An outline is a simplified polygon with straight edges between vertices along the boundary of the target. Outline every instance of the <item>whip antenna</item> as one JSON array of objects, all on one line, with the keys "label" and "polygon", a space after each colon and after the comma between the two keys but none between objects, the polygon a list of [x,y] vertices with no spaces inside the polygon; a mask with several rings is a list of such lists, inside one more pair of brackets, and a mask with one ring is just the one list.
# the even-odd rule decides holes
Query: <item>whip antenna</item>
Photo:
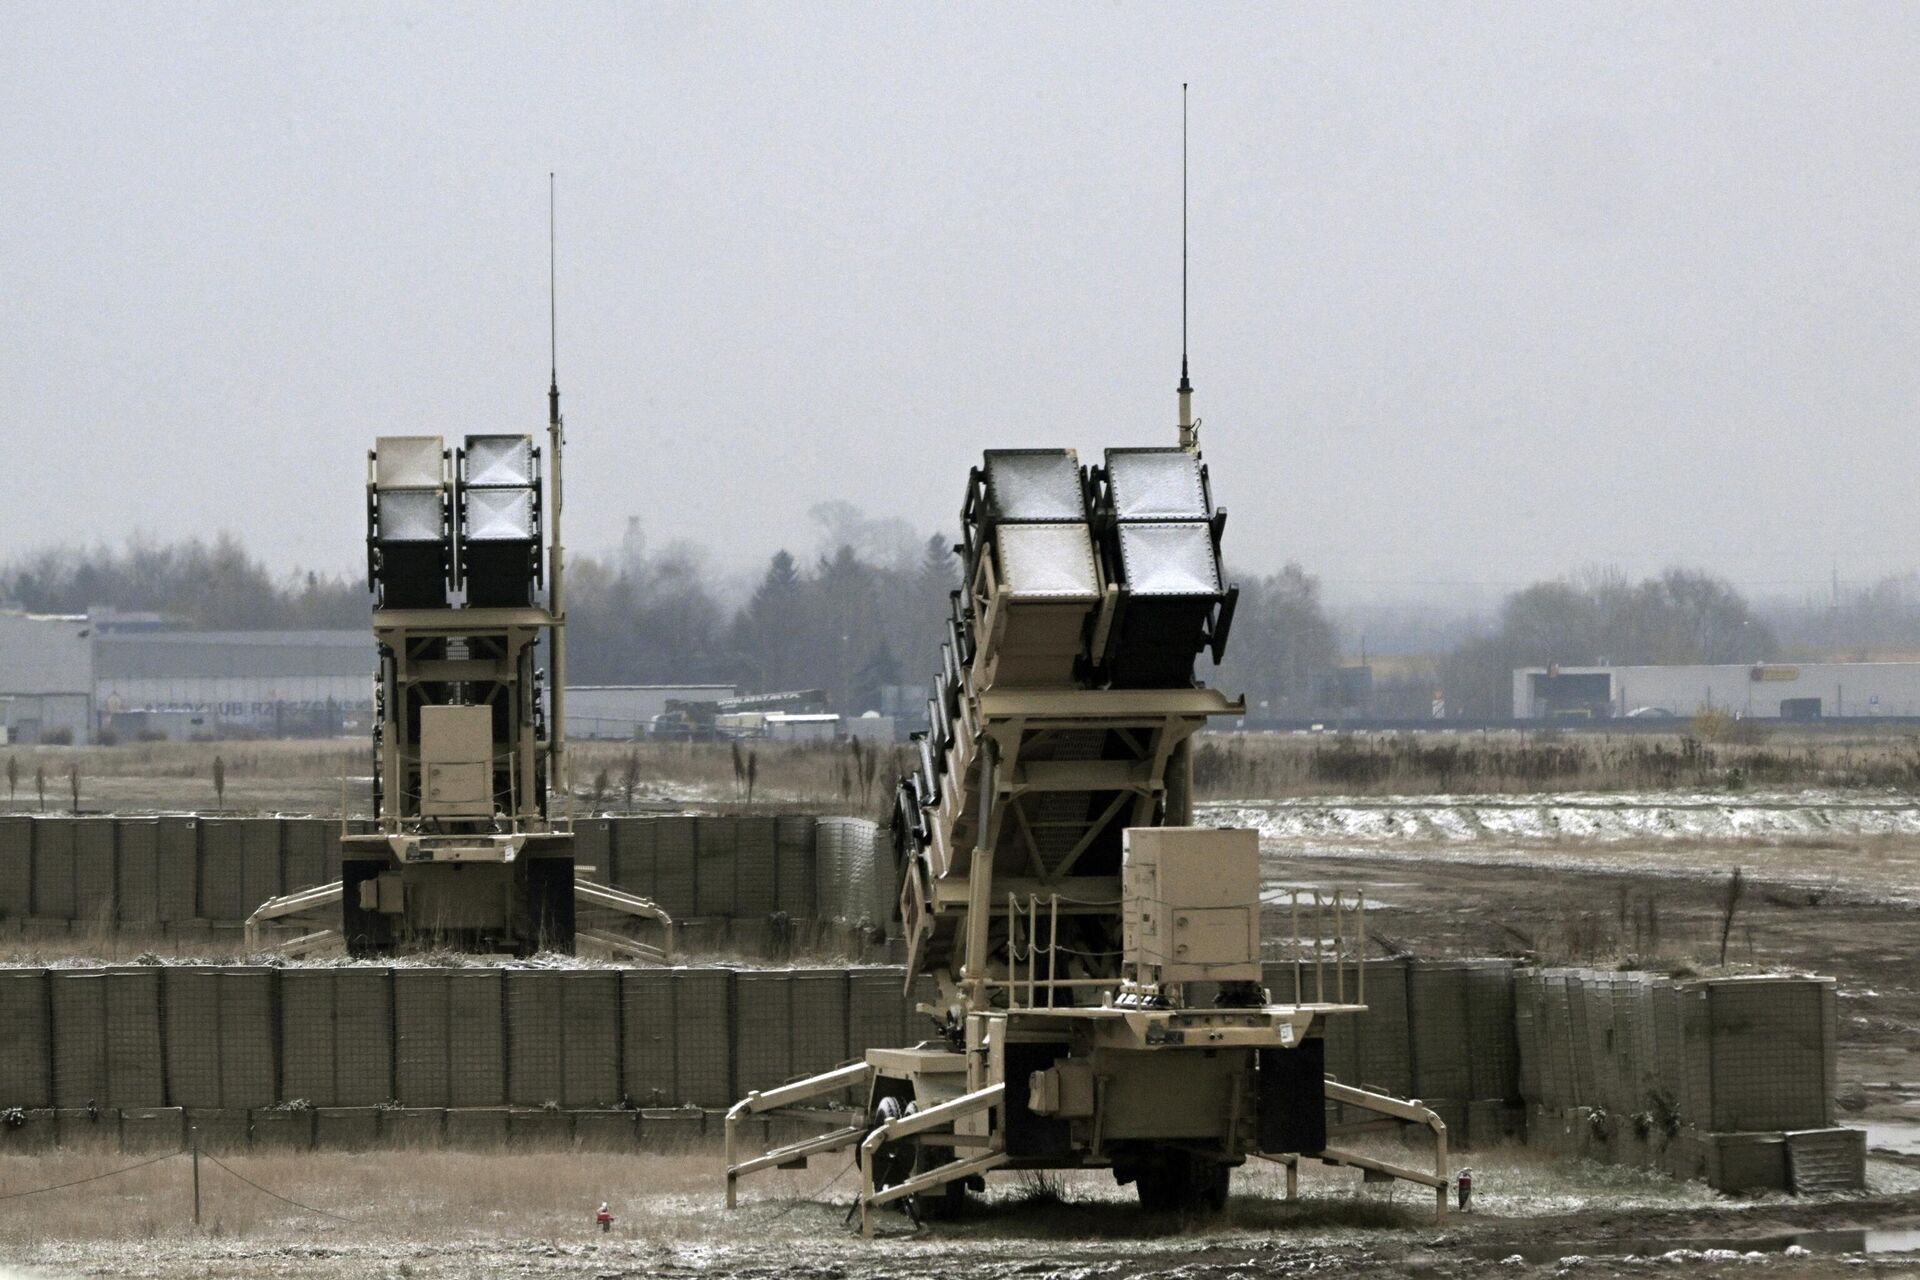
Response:
[{"label": "whip antenna", "polygon": [[1182,238],[1181,309],[1182,333],[1181,376],[1178,388],[1180,447],[1192,451],[1198,448],[1197,430],[1199,423],[1192,418],[1191,403],[1193,388],[1190,381],[1188,355],[1188,277],[1189,273],[1188,222],[1188,110],[1187,106],[1188,84],[1182,84]]},{"label": "whip antenna", "polygon": [[549,394],[548,455],[548,516],[550,523],[548,562],[548,601],[552,679],[550,685],[551,715],[549,729],[549,782],[560,798],[556,813],[563,813],[570,830],[570,767],[565,744],[566,647],[565,640],[565,553],[561,535],[563,500],[562,454],[564,435],[557,381],[557,305],[554,173],[549,173],[549,276],[551,377]]},{"label": "whip antenna", "polygon": [[549,179],[549,232],[550,342],[551,379],[549,392],[550,408],[550,424],[558,424],[560,420],[559,403],[559,390],[557,384],[557,301],[555,233],[555,174],[550,170]]}]

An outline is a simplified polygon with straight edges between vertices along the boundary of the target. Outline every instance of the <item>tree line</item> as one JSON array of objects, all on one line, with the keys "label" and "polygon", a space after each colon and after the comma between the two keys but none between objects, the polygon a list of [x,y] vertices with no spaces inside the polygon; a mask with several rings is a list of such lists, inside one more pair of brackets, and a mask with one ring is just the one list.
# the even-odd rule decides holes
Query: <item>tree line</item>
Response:
[{"label": "tree line", "polygon": [[[570,557],[568,587],[570,678],[582,684],[731,683],[752,691],[823,688],[834,707],[856,712],[880,708],[884,687],[929,684],[961,569],[951,535],[917,533],[900,521],[870,520],[846,503],[824,503],[812,511],[819,551],[805,556],[779,549],[745,590],[714,570],[703,548],[682,541],[651,549],[634,524],[621,544],[603,554]],[[122,546],[54,547],[28,552],[0,566],[0,602],[27,611],[76,614],[100,608],[161,613],[183,627],[202,630],[364,627],[371,602],[362,575],[302,570],[277,574],[229,534],[215,538],[164,542],[135,537]],[[1307,713],[1339,653],[1338,638],[1321,605],[1319,584],[1295,564],[1277,574],[1244,580],[1226,668],[1208,677],[1267,704],[1272,714]]]},{"label": "tree line", "polygon": [[[1348,642],[1329,618],[1320,581],[1296,563],[1268,575],[1244,575],[1225,663],[1216,671],[1202,658],[1202,678],[1246,697],[1253,717],[1282,719],[1361,710],[1387,716],[1425,719],[1438,692],[1450,717],[1497,718],[1511,714],[1511,672],[1520,666],[1751,662],[1826,654],[1857,656],[1920,650],[1920,579],[1890,578],[1816,610],[1758,609],[1725,580],[1699,570],[1675,569],[1636,581],[1612,569],[1588,571],[1516,590],[1472,635],[1377,679],[1364,708],[1338,676]],[[814,507],[815,552],[776,551],[747,586],[715,571],[702,548],[682,541],[650,549],[634,524],[618,548],[569,560],[570,677],[582,684],[732,683],[750,691],[823,688],[836,708],[857,712],[881,707],[883,688],[928,684],[961,568],[949,535],[914,531],[902,521],[869,519],[844,502]],[[158,612],[194,630],[352,628],[366,625],[370,597],[360,574],[274,571],[225,533],[211,540],[132,539],[120,547],[57,547],[28,552],[0,565],[0,602],[35,612],[78,613],[97,608]]]}]

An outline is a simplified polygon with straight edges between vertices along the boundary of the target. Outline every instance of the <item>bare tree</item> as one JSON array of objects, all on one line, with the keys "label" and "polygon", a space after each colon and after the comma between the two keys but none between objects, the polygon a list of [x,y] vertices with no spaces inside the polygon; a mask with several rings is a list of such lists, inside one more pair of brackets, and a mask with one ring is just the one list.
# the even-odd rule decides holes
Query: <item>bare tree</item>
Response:
[{"label": "bare tree", "polygon": [[1722,967],[1726,966],[1729,941],[1736,913],[1744,895],[1745,885],[1743,869],[1736,867],[1729,878],[1723,900],[1723,915],[1719,954],[1719,962]]},{"label": "bare tree", "polygon": [[1319,581],[1295,563],[1288,563],[1279,574],[1243,582],[1233,629],[1233,638],[1217,681],[1223,687],[1245,690],[1252,708],[1269,715],[1305,714],[1315,708],[1315,693],[1326,685],[1325,677],[1339,664],[1339,648],[1336,635],[1321,606]]},{"label": "bare tree", "polygon": [[641,770],[638,751],[629,751],[625,762],[622,782],[626,812],[632,813],[635,793],[640,782]]}]

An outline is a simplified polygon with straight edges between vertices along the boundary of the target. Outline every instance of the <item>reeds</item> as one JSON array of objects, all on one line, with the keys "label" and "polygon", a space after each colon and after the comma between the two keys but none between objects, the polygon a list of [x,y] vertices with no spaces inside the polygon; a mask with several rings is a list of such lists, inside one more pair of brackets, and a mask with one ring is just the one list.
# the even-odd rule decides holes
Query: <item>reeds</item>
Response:
[{"label": "reeds", "polygon": [[1510,794],[1549,791],[1743,790],[1749,787],[1920,790],[1920,736],[1890,734],[1774,736],[1710,742],[1692,734],[1629,734],[1489,731],[1466,733],[1209,734],[1194,751],[1195,790],[1202,799],[1266,799],[1316,795],[1455,794]]}]

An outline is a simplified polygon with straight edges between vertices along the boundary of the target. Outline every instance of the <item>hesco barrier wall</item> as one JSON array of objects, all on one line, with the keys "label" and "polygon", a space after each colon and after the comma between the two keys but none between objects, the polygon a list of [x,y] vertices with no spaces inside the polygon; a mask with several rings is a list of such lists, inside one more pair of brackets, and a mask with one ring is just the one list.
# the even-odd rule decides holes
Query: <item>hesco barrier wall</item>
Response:
[{"label": "hesco barrier wall", "polygon": [[[606,969],[158,966],[0,970],[0,1112],[20,1108],[0,1129],[0,1148],[116,1132],[134,1149],[160,1142],[197,1114],[225,1142],[370,1144],[376,1131],[451,1142],[575,1140],[616,1144],[698,1131],[698,1112],[856,1058],[867,1048],[915,1043],[933,1030],[912,1005],[932,999],[924,979],[910,1002],[900,968],[696,968]],[[1574,969],[1519,969],[1507,961],[1369,961],[1363,1014],[1330,1019],[1325,1028],[1328,1075],[1375,1091],[1421,1099],[1446,1121],[1453,1146],[1486,1145],[1521,1136],[1567,1155],[1655,1166],[1726,1189],[1856,1189],[1864,1184],[1864,1135],[1833,1127],[1837,1020],[1832,980],[1770,977],[1675,981],[1646,974]],[[1271,964],[1265,978],[1276,999],[1315,998],[1312,973]]]},{"label": "hesco barrier wall", "polygon": [[0,1108],[132,1111],[156,1108],[243,1112],[300,1104],[300,1108],[518,1108],[583,1112],[644,1107],[723,1108],[748,1092],[831,1069],[874,1047],[899,1046],[930,1037],[933,1024],[911,1008],[933,997],[924,980],[909,1000],[901,968],[612,969],[155,966],[117,968],[0,970]]},{"label": "hesco barrier wall", "polygon": [[[137,818],[0,815],[0,923],[51,933],[126,930],[197,936],[238,926],[269,897],[340,878],[339,821],[312,817],[222,818],[185,815]],[[800,816],[652,815],[583,818],[575,820],[576,860],[593,880],[655,900],[679,921],[818,923],[885,934],[896,909],[897,883],[888,836],[864,819]]]},{"label": "hesco barrier wall", "polygon": [[1722,1190],[1780,1189],[1815,1190],[1860,1189],[1864,1176],[1864,1133],[1834,1127],[1838,1006],[1832,979],[1753,977],[1681,981],[1645,974],[1574,969],[1520,970],[1514,985],[1514,1022],[1520,1042],[1520,1083],[1531,1139],[1566,1154],[1662,1168],[1681,1178],[1704,1178]]},{"label": "hesco barrier wall", "polygon": [[[1396,1096],[1417,1098],[1443,1117],[1455,1146],[1482,1146],[1523,1136],[1561,1154],[1662,1168],[1681,1178],[1704,1178],[1720,1189],[1858,1189],[1864,1184],[1864,1134],[1833,1127],[1837,1037],[1835,988],[1831,979],[1764,977],[1676,981],[1648,974],[1577,969],[1522,969],[1507,961],[1379,960],[1366,964],[1365,1014],[1327,1020],[1326,1071],[1335,1079]],[[1311,968],[1269,964],[1265,980],[1277,999],[1317,995]],[[1368,1119],[1332,1108],[1331,1121]]]}]

